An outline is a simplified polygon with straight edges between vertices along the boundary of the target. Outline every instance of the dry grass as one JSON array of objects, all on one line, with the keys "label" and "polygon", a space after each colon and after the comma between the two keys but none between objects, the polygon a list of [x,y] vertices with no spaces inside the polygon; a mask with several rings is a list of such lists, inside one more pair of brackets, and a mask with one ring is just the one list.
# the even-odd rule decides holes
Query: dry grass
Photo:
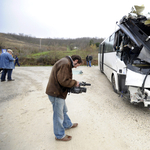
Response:
[{"label": "dry grass", "polygon": [[56,44],[52,45],[42,45],[40,48],[40,44],[32,43],[30,41],[28,42],[16,39],[10,35],[0,33],[0,47],[5,49],[10,48],[14,51],[14,55],[17,55],[19,59],[20,64],[23,65],[52,65],[59,59],[68,55],[70,56],[73,55],[79,55],[81,56],[83,60],[83,64],[85,65],[86,63],[85,59],[87,55],[92,55],[93,57],[93,64],[96,65],[97,65],[97,61],[98,49],[93,48],[88,46],[81,49],[82,48],[75,50],[69,50],[68,47],[63,44],[62,46]]}]

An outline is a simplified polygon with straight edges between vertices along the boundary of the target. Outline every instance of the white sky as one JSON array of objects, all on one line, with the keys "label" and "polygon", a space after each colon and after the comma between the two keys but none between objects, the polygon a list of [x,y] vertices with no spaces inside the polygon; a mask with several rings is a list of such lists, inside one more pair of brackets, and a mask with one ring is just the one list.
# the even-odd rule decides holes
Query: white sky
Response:
[{"label": "white sky", "polygon": [[102,38],[109,36],[115,30],[116,22],[120,20],[123,16],[128,14],[130,12],[133,5],[140,5],[144,4],[146,8],[145,11],[150,12],[148,9],[149,0],[106,0],[94,0],[90,1],[86,0],[0,0],[0,33],[13,33],[17,34],[21,33],[35,37],[42,38],[72,38],[89,37],[93,38],[94,37]]}]

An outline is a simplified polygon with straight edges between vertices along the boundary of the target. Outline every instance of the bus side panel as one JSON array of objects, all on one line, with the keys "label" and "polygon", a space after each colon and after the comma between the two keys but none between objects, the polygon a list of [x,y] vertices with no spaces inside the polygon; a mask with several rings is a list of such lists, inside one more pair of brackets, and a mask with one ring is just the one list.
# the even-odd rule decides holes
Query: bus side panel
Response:
[{"label": "bus side panel", "polygon": [[[116,86],[116,90],[119,91],[119,85],[118,74],[115,70],[114,72],[113,70],[112,75],[114,75],[115,79]],[[112,84],[112,81],[111,82]]]},{"label": "bus side panel", "polygon": [[113,71],[117,72],[117,69],[115,63],[116,65],[116,52],[112,52],[108,53],[104,53],[104,73],[105,73],[107,77],[110,81],[111,83],[111,78]]}]

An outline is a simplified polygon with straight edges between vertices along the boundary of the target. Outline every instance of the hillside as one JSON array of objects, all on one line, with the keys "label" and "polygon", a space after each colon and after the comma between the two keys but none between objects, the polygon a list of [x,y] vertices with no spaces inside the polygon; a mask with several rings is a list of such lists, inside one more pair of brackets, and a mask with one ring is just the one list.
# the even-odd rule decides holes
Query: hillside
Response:
[{"label": "hillside", "polygon": [[0,49],[4,49],[11,48],[14,52],[14,56],[17,55],[19,59],[20,64],[23,65],[52,65],[59,59],[67,55],[70,55],[77,54],[81,56],[85,65],[85,58],[88,54],[92,55],[94,59],[93,62],[94,65],[97,65],[97,63],[98,45],[103,41],[102,37],[101,39],[95,38],[87,38],[67,39],[61,39],[43,38],[39,39],[41,38],[32,37],[27,35],[19,34],[20,35],[12,34],[8,34],[0,33]]}]

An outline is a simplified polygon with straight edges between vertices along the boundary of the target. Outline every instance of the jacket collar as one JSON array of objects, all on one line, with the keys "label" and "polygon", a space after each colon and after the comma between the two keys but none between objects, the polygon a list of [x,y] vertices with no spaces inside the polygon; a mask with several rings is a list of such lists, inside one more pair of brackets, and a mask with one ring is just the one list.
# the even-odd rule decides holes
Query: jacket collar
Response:
[{"label": "jacket collar", "polygon": [[73,69],[74,66],[72,58],[69,56],[65,56],[70,59],[72,67]]}]

